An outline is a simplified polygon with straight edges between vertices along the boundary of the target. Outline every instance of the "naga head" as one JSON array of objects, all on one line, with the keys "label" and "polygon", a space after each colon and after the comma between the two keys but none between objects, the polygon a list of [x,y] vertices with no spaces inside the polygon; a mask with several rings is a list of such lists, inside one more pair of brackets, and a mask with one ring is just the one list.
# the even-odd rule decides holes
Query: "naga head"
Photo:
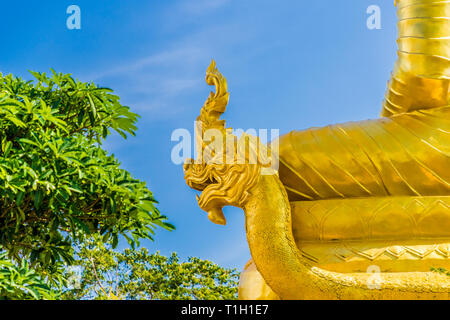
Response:
[{"label": "naga head", "polygon": [[214,223],[222,225],[226,225],[226,220],[222,210],[223,207],[230,206],[243,207],[246,201],[251,194],[250,191],[252,187],[257,181],[259,174],[259,168],[255,165],[228,165],[224,164],[220,165],[216,165],[195,163],[187,163],[184,165],[185,179],[187,184],[192,188],[202,192],[200,196],[197,196],[199,207],[208,213],[208,218]]},{"label": "naga head", "polygon": [[238,138],[232,134],[232,129],[225,128],[225,121],[218,118],[225,112],[229,97],[226,80],[217,69],[213,60],[207,71],[206,82],[210,85],[215,85],[217,92],[211,92],[201,111],[196,123],[196,131],[197,153],[199,157],[196,161],[188,158],[183,166],[186,182],[191,188],[203,192],[197,198],[199,206],[208,213],[208,219],[217,224],[226,225],[226,220],[222,211],[223,206],[234,206],[242,208],[250,196],[252,188],[257,182],[262,168],[267,167],[268,159],[264,156],[268,152],[262,152],[265,148],[258,138],[245,134]]}]

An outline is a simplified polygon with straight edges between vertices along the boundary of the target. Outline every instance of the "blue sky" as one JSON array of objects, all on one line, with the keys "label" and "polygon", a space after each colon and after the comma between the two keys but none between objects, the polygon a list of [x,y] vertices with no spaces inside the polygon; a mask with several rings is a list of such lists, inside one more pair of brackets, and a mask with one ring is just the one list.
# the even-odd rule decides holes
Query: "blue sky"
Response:
[{"label": "blue sky", "polygon": [[[242,268],[250,256],[245,236],[244,215],[240,209],[226,207],[227,227],[213,225],[196,205],[195,193],[184,184],[182,168],[171,163],[171,133],[179,127],[193,131],[193,122],[211,89],[204,82],[204,73],[212,57],[227,78],[231,99],[225,118],[228,126],[236,128],[279,129],[281,134],[294,130],[340,122],[378,117],[384,92],[396,55],[396,22],[393,0],[324,0],[320,1],[219,0],[166,1],[118,0],[57,0],[35,1],[2,2],[0,68],[1,72],[31,78],[26,70],[47,71],[52,68],[59,72],[71,73],[77,78],[113,88],[125,104],[141,115],[137,137],[124,140],[113,135],[105,146],[120,159],[124,168],[132,172],[135,177],[146,181],[160,203],[159,208],[178,227],[175,232],[158,231],[156,242],[143,242],[152,251],[160,250],[164,255],[176,250],[182,257],[198,256],[228,267]],[[373,3],[381,7],[382,30],[369,30],[366,26],[366,8]],[[73,4],[81,7],[82,30],[68,30],[66,26],[66,8]]]}]

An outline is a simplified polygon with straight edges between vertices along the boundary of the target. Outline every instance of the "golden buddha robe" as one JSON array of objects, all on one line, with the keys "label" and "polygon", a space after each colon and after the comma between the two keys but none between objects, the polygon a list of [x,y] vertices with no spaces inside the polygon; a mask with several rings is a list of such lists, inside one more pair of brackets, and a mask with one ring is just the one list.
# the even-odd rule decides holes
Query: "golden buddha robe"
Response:
[{"label": "golden buddha robe", "polygon": [[450,74],[450,1],[424,0],[397,0],[399,23],[398,58],[386,94],[380,119],[334,125],[302,131],[294,131],[280,138],[280,178],[287,190],[290,201],[313,200],[341,198],[397,196],[450,196],[450,96],[449,92]]}]

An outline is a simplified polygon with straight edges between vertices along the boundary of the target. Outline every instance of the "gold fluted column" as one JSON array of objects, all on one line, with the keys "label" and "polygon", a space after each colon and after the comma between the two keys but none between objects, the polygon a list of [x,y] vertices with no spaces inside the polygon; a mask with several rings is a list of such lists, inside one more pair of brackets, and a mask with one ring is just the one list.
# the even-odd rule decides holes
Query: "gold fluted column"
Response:
[{"label": "gold fluted column", "polygon": [[450,1],[428,0],[397,0],[398,26],[398,59],[395,65],[388,87],[383,105],[382,116],[388,116],[420,109],[427,109],[445,106],[449,105],[450,53]]}]

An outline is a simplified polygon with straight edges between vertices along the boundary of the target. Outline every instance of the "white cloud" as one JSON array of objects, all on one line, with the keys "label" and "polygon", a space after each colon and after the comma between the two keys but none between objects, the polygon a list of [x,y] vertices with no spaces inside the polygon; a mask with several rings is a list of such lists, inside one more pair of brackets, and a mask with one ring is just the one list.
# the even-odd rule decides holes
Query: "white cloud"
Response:
[{"label": "white cloud", "polygon": [[[216,24],[213,20],[205,19],[201,29],[185,34],[164,44],[164,49],[160,50],[151,46],[153,53],[149,55],[123,61],[113,60],[102,66],[102,70],[97,70],[83,78],[88,79],[103,85],[112,87],[122,98],[123,103],[130,105],[134,111],[141,113],[152,112],[152,119],[156,120],[162,117],[166,118],[186,108],[189,103],[187,96],[205,88],[204,73],[211,59],[220,56],[229,56],[235,44],[244,41],[248,35],[242,32],[235,32],[241,29],[232,18],[225,24]],[[171,9],[172,20],[185,15],[192,11],[197,15],[210,12],[227,4],[230,0],[201,0],[196,2],[186,1],[177,2]],[[150,43],[142,43],[143,47],[150,47]],[[239,58],[246,54],[241,52]],[[200,106],[204,101],[199,101]]]},{"label": "white cloud", "polygon": [[161,52],[142,58],[136,61],[132,61],[122,62],[120,66],[92,74],[89,78],[95,80],[99,80],[103,78],[125,74],[129,74],[135,72],[139,72],[146,68],[154,66],[169,66],[171,65],[176,66],[179,62],[187,60],[192,61],[197,60],[201,53],[201,49],[188,46],[183,47],[179,47],[175,49]]}]

